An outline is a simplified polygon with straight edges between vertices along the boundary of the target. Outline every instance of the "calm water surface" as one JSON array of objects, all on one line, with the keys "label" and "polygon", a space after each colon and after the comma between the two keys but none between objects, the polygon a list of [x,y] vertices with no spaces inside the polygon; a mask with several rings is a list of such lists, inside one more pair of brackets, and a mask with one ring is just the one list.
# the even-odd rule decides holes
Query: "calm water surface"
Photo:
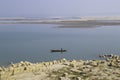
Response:
[{"label": "calm water surface", "polygon": [[[25,61],[35,62],[50,61],[55,59],[57,60],[62,58],[71,59],[69,60],[76,59],[98,59],[98,57],[96,57],[100,54],[109,53],[118,54],[119,56],[120,50],[120,26],[111,26],[91,28],[56,28],[56,25],[40,24],[6,24],[2,25],[1,23],[0,28],[0,65],[7,65],[11,62],[16,63],[16,62]],[[51,53],[50,50],[53,49],[59,49],[62,48],[67,50],[67,52],[63,53]]]}]

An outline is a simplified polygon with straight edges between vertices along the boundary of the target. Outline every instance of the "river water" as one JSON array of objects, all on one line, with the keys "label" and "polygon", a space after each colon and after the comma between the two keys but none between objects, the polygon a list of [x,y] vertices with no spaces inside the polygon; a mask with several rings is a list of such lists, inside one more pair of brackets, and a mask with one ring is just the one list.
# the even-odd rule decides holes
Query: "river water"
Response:
[{"label": "river water", "polygon": [[[73,59],[98,59],[98,55],[101,54],[118,54],[119,56],[120,50],[120,26],[104,26],[92,28],[57,28],[58,25],[42,24],[0,24],[0,66],[6,65],[10,64],[10,62],[16,63],[21,61],[40,62],[47,61],[56,60],[64,58],[72,60]],[[61,53],[51,53],[51,50],[54,49],[60,49],[62,48],[68,51],[67,52]]]}]

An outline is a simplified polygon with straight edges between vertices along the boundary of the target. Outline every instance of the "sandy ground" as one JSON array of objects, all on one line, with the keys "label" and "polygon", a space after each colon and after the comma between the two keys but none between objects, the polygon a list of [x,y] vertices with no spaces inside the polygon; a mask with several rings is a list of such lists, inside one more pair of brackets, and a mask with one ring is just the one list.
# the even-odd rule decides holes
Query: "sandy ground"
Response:
[{"label": "sandy ground", "polygon": [[[13,74],[15,75],[10,75],[9,77],[1,79],[2,80],[120,80],[120,57],[116,55],[106,55],[102,56],[99,56],[105,59],[101,60],[66,60],[66,59],[55,61],[55,63],[51,62],[53,63],[48,64],[48,62],[45,62],[41,68],[41,70],[37,70],[26,72],[26,70],[21,73]],[[34,68],[34,66],[36,66],[40,64],[42,63],[39,63],[39,64],[35,64],[30,68]],[[19,66],[17,69],[20,67],[24,67],[27,65],[25,65]],[[21,65],[21,63],[17,64],[17,65]],[[29,67],[29,65],[27,64],[28,66],[26,67]],[[22,64],[24,63],[23,61]],[[30,62],[26,62],[28,63]]]},{"label": "sandy ground", "polygon": [[57,64],[53,65],[46,67],[41,71],[31,72],[27,72],[19,74],[18,74],[11,76],[12,79],[17,80],[51,80],[51,78],[50,78],[48,73],[50,73],[50,71],[55,70],[57,71],[58,70],[66,66],[61,64],[60,64]]}]

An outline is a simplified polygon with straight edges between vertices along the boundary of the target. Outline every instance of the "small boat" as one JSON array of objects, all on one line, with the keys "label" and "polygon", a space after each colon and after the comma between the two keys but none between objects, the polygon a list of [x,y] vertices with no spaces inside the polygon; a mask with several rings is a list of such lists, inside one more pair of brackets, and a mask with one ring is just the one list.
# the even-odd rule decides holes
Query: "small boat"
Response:
[{"label": "small boat", "polygon": [[51,52],[67,52],[67,50],[63,50],[62,48],[59,50],[51,50]]}]

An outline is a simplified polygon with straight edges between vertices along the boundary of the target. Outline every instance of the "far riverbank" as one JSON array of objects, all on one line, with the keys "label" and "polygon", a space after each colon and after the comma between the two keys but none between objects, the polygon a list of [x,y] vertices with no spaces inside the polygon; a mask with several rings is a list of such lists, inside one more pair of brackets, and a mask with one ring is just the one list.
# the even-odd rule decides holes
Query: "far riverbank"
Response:
[{"label": "far riverbank", "polygon": [[35,18],[0,18],[0,24],[54,24],[61,25],[57,27],[62,28],[89,28],[94,27],[107,26],[120,25],[120,17],[118,16],[97,16],[99,17],[95,16],[91,16],[89,17],[85,17],[69,18],[63,18],[65,17],[61,18],[63,17],[59,18],[60,17],[56,18],[52,17],[54,18],[48,18],[40,19],[38,18],[39,19]]}]

